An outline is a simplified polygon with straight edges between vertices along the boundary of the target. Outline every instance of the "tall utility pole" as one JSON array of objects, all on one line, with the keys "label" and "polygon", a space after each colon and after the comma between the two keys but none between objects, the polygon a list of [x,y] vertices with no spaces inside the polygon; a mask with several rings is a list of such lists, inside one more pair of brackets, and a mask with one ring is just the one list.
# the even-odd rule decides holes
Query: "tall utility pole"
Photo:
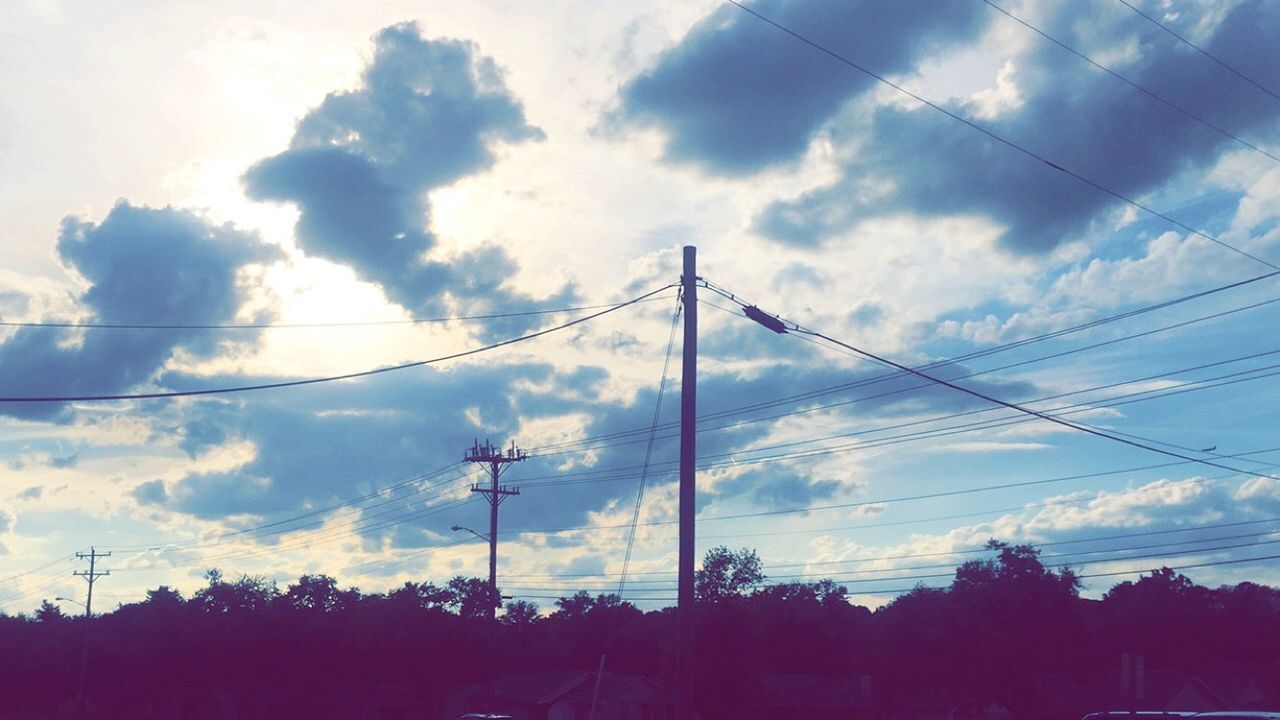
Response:
[{"label": "tall utility pole", "polygon": [[85,607],[85,615],[86,621],[82,638],[82,649],[79,673],[79,700],[82,712],[87,710],[86,684],[89,649],[89,635],[91,626],[88,621],[92,619],[92,607],[93,585],[97,578],[110,575],[110,570],[96,571],[96,559],[104,557],[110,557],[112,552],[98,553],[92,545],[89,553],[77,552],[75,557],[89,560],[89,569],[85,571],[73,571],[74,575],[84,577],[88,585]]},{"label": "tall utility pole", "polygon": [[677,673],[676,720],[692,720],[694,713],[695,632],[694,605],[695,519],[696,483],[695,465],[696,449],[696,363],[697,351],[696,250],[695,246],[684,246],[682,284],[684,321],[681,393],[681,417],[679,479],[678,604],[677,610],[679,647]]},{"label": "tall utility pole", "polygon": [[75,557],[89,560],[89,571],[73,571],[74,575],[84,577],[88,584],[87,596],[85,605],[86,617],[90,617],[92,613],[93,586],[96,579],[100,577],[110,575],[110,570],[96,571],[96,558],[111,557],[111,552],[99,553],[91,546],[90,553],[77,552]]},{"label": "tall utility pole", "polygon": [[464,460],[468,462],[488,464],[490,470],[491,482],[490,487],[482,487],[478,484],[472,486],[471,492],[484,495],[490,504],[489,557],[489,585],[495,601],[491,609],[491,620],[495,621],[498,602],[497,568],[498,520],[498,507],[507,497],[519,495],[519,489],[499,485],[499,478],[509,464],[526,460],[528,456],[524,450],[517,449],[514,442],[505,453],[487,441],[481,446],[476,440],[464,456]]}]

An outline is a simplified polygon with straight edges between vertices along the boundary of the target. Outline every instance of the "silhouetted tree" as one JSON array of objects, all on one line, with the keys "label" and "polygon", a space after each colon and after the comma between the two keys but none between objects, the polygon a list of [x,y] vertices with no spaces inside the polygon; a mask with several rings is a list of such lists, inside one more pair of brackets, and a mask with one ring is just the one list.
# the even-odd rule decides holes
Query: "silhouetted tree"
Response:
[{"label": "silhouetted tree", "polygon": [[35,612],[35,618],[38,622],[47,623],[66,621],[67,617],[58,605],[52,603],[48,600],[44,599],[39,607]]},{"label": "silhouetted tree", "polygon": [[505,625],[515,627],[528,627],[539,620],[538,608],[536,604],[522,600],[515,600],[505,604],[505,613],[498,619]]},{"label": "silhouetted tree", "polygon": [[1156,664],[1187,665],[1211,656],[1213,648],[1221,642],[1209,621],[1215,606],[1214,592],[1195,584],[1188,578],[1168,568],[1162,568],[1141,577],[1135,582],[1125,581],[1114,586],[1104,597],[1108,635],[1117,643],[1116,650],[1145,654],[1149,662]]},{"label": "silhouetted tree", "polygon": [[144,602],[153,607],[174,608],[184,605],[185,601],[180,592],[173,589],[166,585],[162,585],[152,590],[148,590],[146,594],[146,598]]},{"label": "silhouetted tree", "polygon": [[461,617],[471,619],[489,618],[493,608],[501,606],[501,598],[485,579],[456,576],[449,581],[447,588],[450,594],[448,605],[457,611]]},{"label": "silhouetted tree", "polygon": [[293,610],[319,612],[331,612],[350,608],[360,599],[359,589],[340,590],[335,579],[328,575],[302,575],[295,584],[290,585],[280,599],[286,605]]},{"label": "silhouetted tree", "polygon": [[207,612],[214,613],[227,613],[250,612],[266,609],[279,594],[274,581],[268,581],[261,577],[244,575],[234,582],[229,583],[224,580],[221,572],[216,569],[211,569],[204,574],[209,585],[193,593],[192,602]]},{"label": "silhouetted tree", "polygon": [[[246,575],[232,582],[213,570],[189,601],[165,585],[148,592],[146,598],[89,620],[68,620],[47,600],[32,617],[0,617],[0,685],[22,690],[0,694],[0,716],[49,717],[78,690],[75,672],[87,628],[94,630],[89,688],[104,717],[207,718],[210,699],[224,692],[237,696],[244,717],[361,717],[378,688],[388,683],[416,685],[438,709],[450,686],[484,681],[491,636],[497,642],[498,674],[535,668],[592,671],[606,653],[610,670],[671,678],[677,617],[672,607],[645,613],[616,595],[579,593],[559,599],[552,614],[540,619],[532,602],[512,601],[497,628],[474,618],[487,619],[492,595],[484,579],[457,577],[444,587],[412,581],[381,595],[342,590],[326,575],[303,575],[279,594],[272,582]],[[1033,547],[991,543],[992,558],[962,564],[949,588],[916,588],[873,612],[849,603],[846,587],[830,580],[764,585],[754,552],[719,548],[710,554],[702,575],[704,595],[698,622],[700,712],[709,720],[760,715],[759,672],[825,675],[847,688],[858,675],[872,675],[879,712],[903,714],[922,692],[946,699],[957,718],[997,701],[1021,717],[1040,717],[1043,710],[1028,693],[1039,673],[1069,670],[1078,675],[1113,674],[1119,651],[1144,653],[1150,669],[1178,669],[1203,677],[1224,669],[1275,684],[1280,678],[1274,648],[1280,645],[1280,590],[1250,583],[1208,590],[1167,569],[1116,586],[1100,601],[1079,599],[1075,573],[1045,567]]]},{"label": "silhouetted tree", "polygon": [[1002,704],[1017,716],[1034,712],[1033,680],[1036,674],[1062,666],[1063,650],[1080,637],[1080,621],[1076,612],[1079,579],[1068,567],[1055,572],[1045,567],[1039,559],[1039,551],[1029,545],[1011,545],[992,539],[985,547],[998,553],[994,559],[968,561],[957,568],[950,590],[950,639],[959,646],[949,653],[957,663],[949,685],[953,700],[963,708],[980,709],[993,702]]},{"label": "silhouetted tree", "polygon": [[454,601],[454,595],[452,591],[446,588],[441,588],[431,583],[415,583],[410,581],[386,594],[387,599],[395,603],[414,608],[432,610],[444,610]]},{"label": "silhouetted tree", "polygon": [[704,557],[702,568],[695,572],[695,599],[704,602],[718,602],[728,598],[744,596],[765,580],[761,562],[756,552],[746,547],[733,552],[724,546],[718,546],[708,550]]}]

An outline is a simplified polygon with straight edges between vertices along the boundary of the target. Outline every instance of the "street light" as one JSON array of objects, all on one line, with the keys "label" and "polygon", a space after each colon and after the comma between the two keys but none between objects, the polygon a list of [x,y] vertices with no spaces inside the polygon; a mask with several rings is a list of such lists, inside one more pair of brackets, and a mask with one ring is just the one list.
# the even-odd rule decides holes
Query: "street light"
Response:
[{"label": "street light", "polygon": [[490,538],[469,528],[458,525],[453,525],[451,529],[455,532],[460,531],[465,531],[470,533],[480,539],[486,542],[490,542]]},{"label": "street light", "polygon": [[56,597],[55,600],[60,601],[72,602],[74,604],[78,605],[83,608],[85,608],[87,613],[87,607],[85,604],[73,599],[65,597]]}]

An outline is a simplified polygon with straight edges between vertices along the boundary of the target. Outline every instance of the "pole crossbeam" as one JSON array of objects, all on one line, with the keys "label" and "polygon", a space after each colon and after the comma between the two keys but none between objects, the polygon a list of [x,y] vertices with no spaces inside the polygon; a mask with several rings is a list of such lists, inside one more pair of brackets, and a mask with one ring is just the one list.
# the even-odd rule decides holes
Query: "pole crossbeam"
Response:
[{"label": "pole crossbeam", "polygon": [[110,575],[110,570],[96,571],[96,559],[106,557],[110,557],[112,553],[108,552],[99,553],[92,546],[90,552],[76,552],[76,558],[89,560],[89,569],[85,571],[74,571],[72,575],[84,577],[88,584],[87,594],[85,606],[85,614],[87,618],[92,615],[93,585],[97,578]]}]

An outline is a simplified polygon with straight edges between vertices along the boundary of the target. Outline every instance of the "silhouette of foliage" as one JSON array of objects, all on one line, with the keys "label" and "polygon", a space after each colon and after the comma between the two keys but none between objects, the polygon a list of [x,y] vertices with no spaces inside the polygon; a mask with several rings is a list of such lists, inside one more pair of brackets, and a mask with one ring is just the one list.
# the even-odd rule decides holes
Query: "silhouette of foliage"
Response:
[{"label": "silhouette of foliage", "polygon": [[740,597],[751,591],[766,579],[760,559],[754,550],[746,548],[733,551],[724,546],[719,546],[709,549],[704,557],[702,567],[695,572],[695,597],[701,602],[718,602],[734,597]]},{"label": "silhouette of foliage", "polygon": [[234,582],[226,582],[218,569],[211,569],[204,574],[209,585],[193,593],[192,602],[205,611],[211,613],[244,613],[262,610],[268,607],[279,594],[276,584],[257,576],[243,575]]},{"label": "silhouette of foliage", "polygon": [[[440,717],[446,701],[458,688],[487,684],[491,642],[498,675],[536,670],[595,671],[604,653],[610,670],[673,681],[676,614],[671,608],[643,612],[617,594],[579,592],[560,598],[545,618],[529,600],[512,600],[496,624],[487,622],[495,598],[486,580],[458,576],[441,586],[426,581],[405,583],[384,593],[363,593],[323,574],[303,575],[280,592],[272,582],[245,574],[232,581],[213,569],[188,600],[170,586],[148,590],[145,599],[90,619],[69,619],[47,600],[30,616],[0,617],[0,683],[23,691],[0,693],[0,716],[55,716],[79,691],[76,669],[86,646],[90,652],[86,691],[102,717],[207,718],[234,704],[239,717],[374,718],[388,688],[412,688],[415,716]],[[699,713],[707,719],[760,717],[768,697],[762,677],[811,675],[814,687],[872,688],[875,712],[906,717],[926,697],[958,719],[996,703],[1020,719],[1050,716],[1053,711],[1033,689],[1043,675],[1113,676],[1120,652],[1142,654],[1150,671],[1176,670],[1208,677],[1227,668],[1254,678],[1260,687],[1280,690],[1280,590],[1252,583],[1208,589],[1166,568],[1116,585],[1099,600],[1082,599],[1074,572],[1046,568],[1033,547],[991,542],[991,557],[961,564],[948,587],[918,587],[873,611],[849,602],[849,589],[831,580],[768,584],[752,550],[709,550],[702,572],[697,625]]]},{"label": "silhouette of foliage", "polygon": [[44,599],[39,607],[35,612],[35,617],[38,622],[47,623],[66,621],[67,617],[58,605],[52,603],[48,600]]},{"label": "silhouette of foliage", "polygon": [[532,625],[539,620],[538,608],[536,604],[523,600],[515,600],[505,604],[505,611],[499,620],[505,625],[516,627],[526,627]]},{"label": "silhouette of foliage", "polygon": [[500,594],[486,580],[456,576],[447,583],[449,596],[446,604],[466,619],[488,619],[494,608],[501,606]]}]

